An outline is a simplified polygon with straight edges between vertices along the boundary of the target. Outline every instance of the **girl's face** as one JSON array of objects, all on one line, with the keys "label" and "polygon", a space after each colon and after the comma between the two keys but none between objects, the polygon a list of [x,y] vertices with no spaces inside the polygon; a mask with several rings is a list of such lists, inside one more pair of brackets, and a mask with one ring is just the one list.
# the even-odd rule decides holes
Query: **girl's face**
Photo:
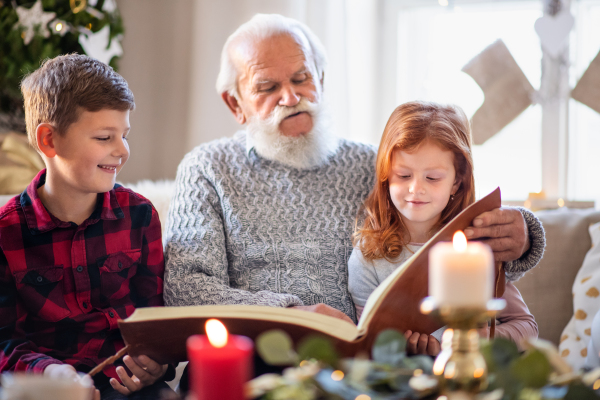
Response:
[{"label": "girl's face", "polygon": [[410,152],[395,150],[392,155],[391,170],[388,178],[390,194],[393,203],[399,212],[410,233],[412,242],[425,243],[429,238],[429,233],[435,224],[440,220],[441,214],[448,203],[451,195],[455,193],[460,184],[455,181],[454,157],[452,152],[444,149],[436,143],[431,141],[425,141],[417,150]]}]

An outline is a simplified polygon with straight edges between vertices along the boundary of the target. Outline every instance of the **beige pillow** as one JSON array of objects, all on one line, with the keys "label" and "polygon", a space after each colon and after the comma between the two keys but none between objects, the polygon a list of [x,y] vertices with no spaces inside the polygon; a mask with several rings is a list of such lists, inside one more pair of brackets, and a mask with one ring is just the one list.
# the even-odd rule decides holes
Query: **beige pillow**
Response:
[{"label": "beige pillow", "polygon": [[600,212],[593,209],[578,210],[562,208],[557,210],[542,211],[535,213],[541,221],[546,232],[546,247],[544,255],[539,265],[526,274],[516,285],[521,293],[529,309],[535,318],[539,328],[539,337],[553,342],[558,345],[561,334],[573,314],[572,291],[573,282],[591,245],[591,240],[588,230],[590,225],[600,221]]}]

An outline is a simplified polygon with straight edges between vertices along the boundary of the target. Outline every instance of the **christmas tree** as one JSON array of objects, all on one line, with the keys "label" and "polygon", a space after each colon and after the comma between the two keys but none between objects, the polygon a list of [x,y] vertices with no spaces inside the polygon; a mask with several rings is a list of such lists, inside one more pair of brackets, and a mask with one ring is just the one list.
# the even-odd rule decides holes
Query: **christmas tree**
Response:
[{"label": "christmas tree", "polygon": [[63,54],[75,53],[86,54],[108,64],[116,70],[118,58],[122,53],[120,42],[123,32],[122,20],[114,0],[0,0],[0,132],[10,130],[25,133],[23,102],[19,85],[24,76],[38,68],[43,60]]}]

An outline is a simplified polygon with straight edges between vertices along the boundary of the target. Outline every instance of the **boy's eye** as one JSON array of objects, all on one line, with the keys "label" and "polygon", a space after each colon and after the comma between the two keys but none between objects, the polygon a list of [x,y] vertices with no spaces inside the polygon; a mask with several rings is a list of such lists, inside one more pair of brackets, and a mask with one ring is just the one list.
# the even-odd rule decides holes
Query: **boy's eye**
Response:
[{"label": "boy's eye", "polygon": [[111,138],[107,137],[97,137],[96,140],[103,141],[107,141]]}]

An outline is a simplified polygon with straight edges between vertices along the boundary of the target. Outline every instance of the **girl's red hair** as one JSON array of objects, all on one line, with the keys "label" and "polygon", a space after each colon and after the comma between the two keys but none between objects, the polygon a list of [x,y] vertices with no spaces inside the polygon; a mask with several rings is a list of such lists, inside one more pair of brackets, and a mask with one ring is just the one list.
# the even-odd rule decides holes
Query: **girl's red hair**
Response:
[{"label": "girl's red hair", "polygon": [[353,237],[354,245],[359,247],[366,259],[384,258],[392,260],[399,256],[404,246],[410,242],[409,232],[403,222],[399,212],[393,204],[389,192],[389,177],[393,152],[399,150],[410,152],[415,150],[426,141],[432,141],[453,153],[456,181],[460,183],[457,191],[443,210],[440,221],[434,228],[432,234],[436,232],[475,200],[473,165],[471,150],[471,136],[469,122],[464,112],[459,107],[450,105],[446,106],[434,103],[417,101],[403,104],[396,108],[387,122],[380,144],[376,161],[376,181],[375,186],[365,201],[359,219],[365,218],[361,227],[357,229]]}]

